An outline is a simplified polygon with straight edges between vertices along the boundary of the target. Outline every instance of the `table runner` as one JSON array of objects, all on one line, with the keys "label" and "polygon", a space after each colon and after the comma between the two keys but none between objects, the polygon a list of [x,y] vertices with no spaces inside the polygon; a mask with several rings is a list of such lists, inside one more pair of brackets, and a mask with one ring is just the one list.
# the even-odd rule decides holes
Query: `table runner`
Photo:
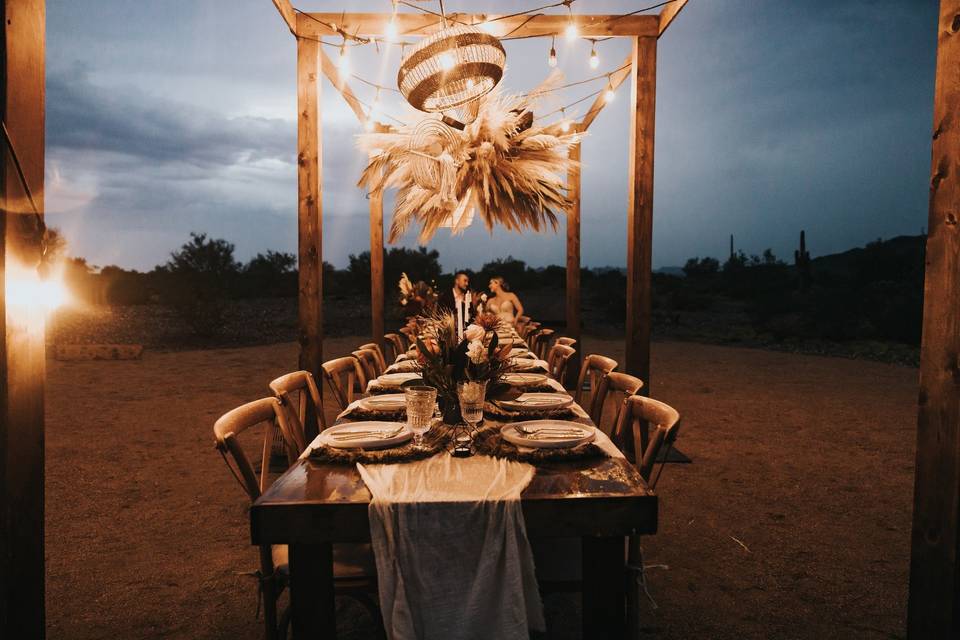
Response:
[{"label": "table runner", "polygon": [[530,629],[543,631],[545,626],[529,542],[527,538],[519,496],[533,477],[534,467],[528,464],[484,456],[461,459],[442,454],[405,465],[356,465],[373,498],[369,507],[371,534],[377,565],[381,607],[385,628],[391,640],[527,640]]}]

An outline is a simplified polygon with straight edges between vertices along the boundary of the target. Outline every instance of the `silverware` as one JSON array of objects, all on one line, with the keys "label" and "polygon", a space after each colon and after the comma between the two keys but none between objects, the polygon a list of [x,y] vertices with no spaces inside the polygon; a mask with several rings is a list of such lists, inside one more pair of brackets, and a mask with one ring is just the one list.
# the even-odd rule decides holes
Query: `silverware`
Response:
[{"label": "silverware", "polygon": [[403,430],[403,425],[393,430],[382,430],[360,431],[343,432],[330,436],[334,439],[339,441],[361,439],[372,437],[376,437],[380,439],[388,439],[400,434]]},{"label": "silverware", "polygon": [[578,436],[585,437],[589,434],[585,430],[574,428],[550,427],[543,427],[531,429],[517,424],[514,429],[524,437],[531,438],[535,437],[540,438],[541,436],[551,438],[559,438],[576,437]]}]

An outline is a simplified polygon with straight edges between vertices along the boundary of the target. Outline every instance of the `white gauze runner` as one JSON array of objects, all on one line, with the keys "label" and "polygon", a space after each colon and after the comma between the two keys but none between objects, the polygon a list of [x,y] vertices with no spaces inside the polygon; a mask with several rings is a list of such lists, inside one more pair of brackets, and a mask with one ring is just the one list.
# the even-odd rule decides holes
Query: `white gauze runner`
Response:
[{"label": "white gauze runner", "polygon": [[536,472],[530,464],[482,456],[456,458],[444,453],[425,460],[404,464],[357,466],[373,497],[369,509],[371,535],[377,566],[380,601],[385,628],[390,640],[528,640],[530,630],[546,629],[537,586],[532,553],[526,534],[519,496]]}]

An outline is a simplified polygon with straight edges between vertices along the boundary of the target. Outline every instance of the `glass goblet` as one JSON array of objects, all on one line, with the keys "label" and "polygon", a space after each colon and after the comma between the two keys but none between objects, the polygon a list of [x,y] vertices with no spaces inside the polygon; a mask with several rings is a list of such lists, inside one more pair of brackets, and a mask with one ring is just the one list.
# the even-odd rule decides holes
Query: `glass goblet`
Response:
[{"label": "glass goblet", "polygon": [[414,434],[414,447],[423,448],[423,436],[430,428],[434,416],[437,393],[436,388],[425,386],[409,386],[404,389],[407,419],[407,425]]}]

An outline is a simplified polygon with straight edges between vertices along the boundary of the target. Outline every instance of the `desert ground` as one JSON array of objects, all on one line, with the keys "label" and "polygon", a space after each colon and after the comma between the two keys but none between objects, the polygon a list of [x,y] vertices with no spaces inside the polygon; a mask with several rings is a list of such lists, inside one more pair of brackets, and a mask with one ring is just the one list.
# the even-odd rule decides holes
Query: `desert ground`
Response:
[{"label": "desert ground", "polygon": [[[660,482],[660,532],[644,541],[651,593],[657,608],[647,602],[642,615],[650,638],[894,638],[904,636],[911,512],[917,370],[907,366],[691,343],[656,342],[653,351],[651,395],[676,406],[684,417],[678,446],[694,463],[668,465]],[[246,499],[213,447],[212,424],[225,410],[267,394],[267,381],[297,366],[295,343],[165,353],[148,350],[139,362],[49,362],[47,401],[46,551],[48,636],[51,640],[110,638],[259,639],[255,582],[241,572],[255,570],[258,556],[250,544]],[[576,598],[547,601],[552,638],[579,638]],[[341,638],[374,638],[371,621],[356,604],[341,601]],[[623,359],[621,342],[587,338],[584,350]],[[366,338],[329,339],[325,357],[343,356]]]}]

